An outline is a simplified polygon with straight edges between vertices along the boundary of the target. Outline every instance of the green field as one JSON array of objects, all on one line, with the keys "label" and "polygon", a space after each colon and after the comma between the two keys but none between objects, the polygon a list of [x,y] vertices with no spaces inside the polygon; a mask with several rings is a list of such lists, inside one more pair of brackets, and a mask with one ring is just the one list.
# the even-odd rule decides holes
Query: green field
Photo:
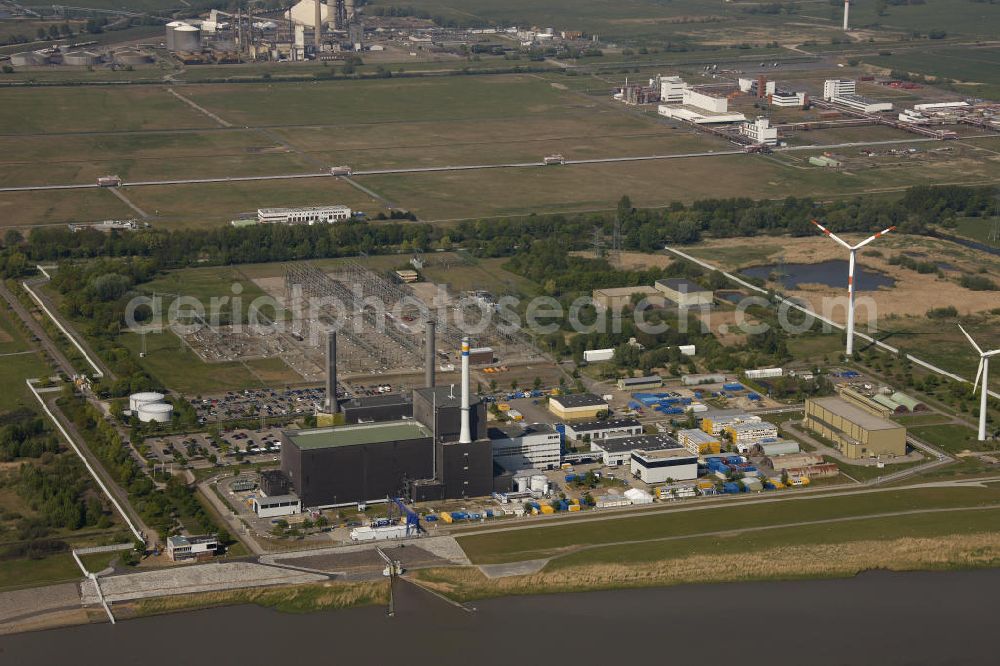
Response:
[{"label": "green field", "polygon": [[1000,227],[1000,217],[987,218],[981,217],[979,218],[962,218],[958,220],[955,227],[946,231],[980,242],[1000,246],[1000,238],[994,237],[994,230]]},{"label": "green field", "polygon": [[64,553],[36,560],[28,559],[7,560],[0,563],[0,591],[47,585],[63,582],[78,580],[82,578],[82,573],[70,554]]},{"label": "green field", "polygon": [[[927,488],[889,491],[873,494],[833,496],[742,506],[736,504],[720,505],[702,510],[627,517],[610,517],[604,520],[576,525],[571,521],[563,521],[556,525],[478,535],[459,536],[457,540],[474,563],[493,563],[525,560],[564,554],[590,544],[614,544],[625,541],[645,541],[663,537],[679,536],[835,518],[869,516],[881,513],[937,508],[957,508],[1000,504],[1000,487],[992,485],[985,488]],[[786,497],[795,491],[783,491]]]}]

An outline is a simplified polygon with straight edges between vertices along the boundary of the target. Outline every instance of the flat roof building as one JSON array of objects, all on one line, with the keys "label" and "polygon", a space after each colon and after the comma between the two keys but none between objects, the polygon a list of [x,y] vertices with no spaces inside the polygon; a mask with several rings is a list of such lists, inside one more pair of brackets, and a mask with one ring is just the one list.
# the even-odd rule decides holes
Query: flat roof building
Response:
[{"label": "flat roof building", "polygon": [[748,122],[741,125],[740,130],[742,135],[755,144],[760,144],[770,146],[775,146],[778,142],[778,131],[776,127],[771,127],[769,119],[765,117],[759,117],[752,122]]},{"label": "flat roof building", "polygon": [[591,450],[601,454],[604,465],[608,466],[623,465],[628,463],[633,451],[642,450],[648,452],[669,449],[679,449],[690,455],[674,438],[664,434],[652,434],[624,437],[618,437],[591,441]]},{"label": "flat roof building", "polygon": [[679,445],[677,447],[652,450],[635,450],[630,453],[630,470],[633,476],[648,484],[659,484],[677,481],[693,480],[697,478],[698,467],[697,456]]},{"label": "flat roof building", "polygon": [[285,495],[254,497],[252,500],[252,507],[256,515],[261,518],[269,518],[293,515],[297,514],[301,512],[301,501],[297,496],[289,494]]},{"label": "flat roof building", "polygon": [[706,289],[695,283],[683,278],[669,278],[655,281],[655,287],[671,301],[681,307],[695,307],[711,305],[713,301],[713,290]]},{"label": "flat roof building", "polygon": [[580,440],[586,439],[592,441],[618,437],[642,435],[643,431],[641,423],[633,418],[611,419],[572,423],[565,424],[565,431],[567,436],[573,439]]},{"label": "flat roof building", "polygon": [[902,425],[876,416],[838,397],[807,398],[805,409],[805,425],[815,432],[833,441],[843,454],[851,458],[884,456],[902,456],[906,454],[906,429]]},{"label": "flat roof building", "polygon": [[721,441],[719,437],[714,436],[699,429],[682,429],[677,432],[677,440],[688,450],[694,454],[717,454],[721,452]]},{"label": "flat roof building", "polygon": [[330,223],[349,220],[353,214],[351,208],[343,205],[332,205],[328,206],[320,206],[293,208],[258,208],[258,222],[263,224],[267,223],[274,224],[305,224],[310,225],[320,223]]},{"label": "flat roof building", "polygon": [[857,95],[839,95],[831,100],[832,103],[837,104],[855,111],[868,114],[893,110],[893,104],[889,102],[880,102]]},{"label": "flat roof building", "polygon": [[214,556],[218,548],[218,538],[214,535],[191,536],[175,535],[167,538],[167,553],[172,561],[181,561],[191,559],[205,559]]},{"label": "flat roof building", "polygon": [[597,289],[592,291],[592,298],[596,307],[601,309],[619,312],[632,305],[633,296],[641,297],[649,306],[662,306],[664,302],[663,295],[652,286],[636,286],[634,287],[626,287]]},{"label": "flat roof building", "polygon": [[663,380],[661,376],[657,375],[652,375],[641,377],[629,377],[619,379],[617,384],[620,391],[634,391],[647,389],[660,388],[663,384]]},{"label": "flat roof building", "polygon": [[599,415],[608,411],[609,406],[603,399],[596,395],[589,393],[577,394],[554,396],[549,398],[548,405],[549,411],[559,418],[564,420],[577,419],[596,419]]}]

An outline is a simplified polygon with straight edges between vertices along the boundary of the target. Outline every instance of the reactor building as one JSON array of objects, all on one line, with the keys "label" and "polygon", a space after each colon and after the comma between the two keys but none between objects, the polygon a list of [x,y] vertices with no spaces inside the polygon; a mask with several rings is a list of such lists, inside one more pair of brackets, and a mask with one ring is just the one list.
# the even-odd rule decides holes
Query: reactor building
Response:
[{"label": "reactor building", "polygon": [[[486,407],[479,398],[470,395],[469,339],[462,339],[462,378],[460,386],[434,386],[433,362],[427,370],[426,387],[414,390],[411,395],[358,397],[341,401],[336,398],[336,332],[328,333],[328,371],[326,417],[332,426],[282,432],[281,471],[305,507],[316,508],[381,501],[391,497],[403,497],[413,501],[429,501],[490,495],[495,489],[491,442],[486,433]],[[427,336],[427,357],[433,360],[434,332],[432,327]],[[501,476],[501,484],[510,482]]]}]

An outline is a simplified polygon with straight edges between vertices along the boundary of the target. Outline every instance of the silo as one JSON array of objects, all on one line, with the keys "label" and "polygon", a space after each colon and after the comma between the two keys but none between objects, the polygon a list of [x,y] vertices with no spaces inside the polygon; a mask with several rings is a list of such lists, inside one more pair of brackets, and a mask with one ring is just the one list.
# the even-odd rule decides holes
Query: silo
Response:
[{"label": "silo", "polygon": [[547,484],[547,476],[538,474],[540,475],[532,475],[530,478],[530,490],[538,492],[545,492]]},{"label": "silo", "polygon": [[515,487],[517,492],[521,493],[529,491],[530,477],[524,476],[520,476],[513,479]]},{"label": "silo", "polygon": [[98,63],[100,59],[98,55],[94,53],[86,51],[78,51],[63,54],[63,64],[70,66],[90,66]]},{"label": "silo", "polygon": [[129,397],[129,410],[136,411],[145,404],[162,402],[166,397],[161,393],[155,392],[141,392],[132,394]]},{"label": "silo", "polygon": [[171,420],[173,406],[167,403],[158,403],[150,403],[142,405],[137,411],[137,415],[140,422],[146,423],[155,421],[156,422],[165,423]]},{"label": "silo", "polygon": [[177,27],[173,30],[174,46],[171,50],[189,52],[201,52],[201,32],[199,28],[185,24]]},{"label": "silo", "polygon": [[165,37],[166,46],[169,51],[175,51],[175,43],[174,30],[177,28],[186,24],[180,21],[174,21],[167,24],[165,28],[166,32]]}]

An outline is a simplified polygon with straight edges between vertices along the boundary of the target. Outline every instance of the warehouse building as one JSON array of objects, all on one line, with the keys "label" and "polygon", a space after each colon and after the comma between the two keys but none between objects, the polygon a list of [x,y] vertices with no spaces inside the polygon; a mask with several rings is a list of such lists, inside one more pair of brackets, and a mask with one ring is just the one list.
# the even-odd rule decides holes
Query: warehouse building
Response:
[{"label": "warehouse building", "polygon": [[630,470],[633,476],[648,484],[659,484],[677,481],[693,480],[697,478],[698,469],[697,456],[679,445],[674,448],[667,448],[656,450],[638,450],[632,451],[630,459]]},{"label": "warehouse building", "polygon": [[779,441],[762,442],[757,444],[754,448],[760,452],[760,454],[766,457],[774,457],[782,455],[800,454],[800,446],[797,442],[790,440],[777,440]]},{"label": "warehouse building", "polygon": [[258,222],[264,224],[305,224],[310,225],[314,224],[331,223],[349,220],[353,214],[351,208],[341,205],[306,207],[296,208],[258,208]]},{"label": "warehouse building", "polygon": [[855,111],[868,114],[892,111],[894,105],[889,102],[880,102],[857,95],[843,95],[835,97],[831,101],[833,103]]},{"label": "warehouse building", "polygon": [[550,396],[548,403],[549,411],[561,420],[582,419],[595,419],[602,414],[607,413],[609,409],[608,404],[600,397],[590,393]]},{"label": "warehouse building", "polygon": [[810,453],[800,453],[796,454],[783,454],[768,457],[767,462],[775,471],[780,471],[822,464],[824,461],[821,455]]},{"label": "warehouse building", "polygon": [[906,430],[904,426],[873,415],[839,397],[807,398],[805,425],[822,436],[833,441],[844,455],[851,458],[857,458],[881,456],[902,456],[906,454]]},{"label": "warehouse building", "polygon": [[649,306],[664,306],[664,296],[654,287],[646,286],[611,288],[593,290],[592,297],[595,307],[601,310],[609,310],[613,312],[619,312],[631,306],[634,296],[641,297]]},{"label": "warehouse building", "polygon": [[565,424],[565,433],[570,439],[594,441],[617,437],[641,435],[643,431],[641,423],[632,417],[623,419],[603,420]]},{"label": "warehouse building", "polygon": [[546,470],[559,468],[561,460],[561,435],[549,424],[539,423],[529,425],[507,424],[488,427],[488,436],[491,442],[493,461],[511,473],[525,469],[539,469]]},{"label": "warehouse building", "polygon": [[653,434],[624,437],[618,437],[599,440],[591,442],[591,451],[601,454],[603,464],[607,466],[613,466],[629,464],[632,452],[640,450],[648,452],[669,449],[679,449],[690,455],[674,438],[664,434]]},{"label": "warehouse building", "polygon": [[689,452],[696,454],[717,454],[721,452],[721,441],[719,437],[714,436],[699,429],[682,429],[677,432],[677,439]]},{"label": "warehouse building", "polygon": [[655,281],[655,287],[669,300],[680,307],[693,307],[710,306],[713,302],[713,292],[695,283],[683,278],[670,278]]},{"label": "warehouse building", "polygon": [[620,378],[617,383],[619,390],[626,391],[639,391],[663,387],[663,381],[661,376],[657,375],[649,375],[651,376]]},{"label": "warehouse building", "polygon": [[614,356],[614,348],[607,348],[605,349],[585,350],[583,353],[583,360],[588,363],[603,362],[612,360]]}]

